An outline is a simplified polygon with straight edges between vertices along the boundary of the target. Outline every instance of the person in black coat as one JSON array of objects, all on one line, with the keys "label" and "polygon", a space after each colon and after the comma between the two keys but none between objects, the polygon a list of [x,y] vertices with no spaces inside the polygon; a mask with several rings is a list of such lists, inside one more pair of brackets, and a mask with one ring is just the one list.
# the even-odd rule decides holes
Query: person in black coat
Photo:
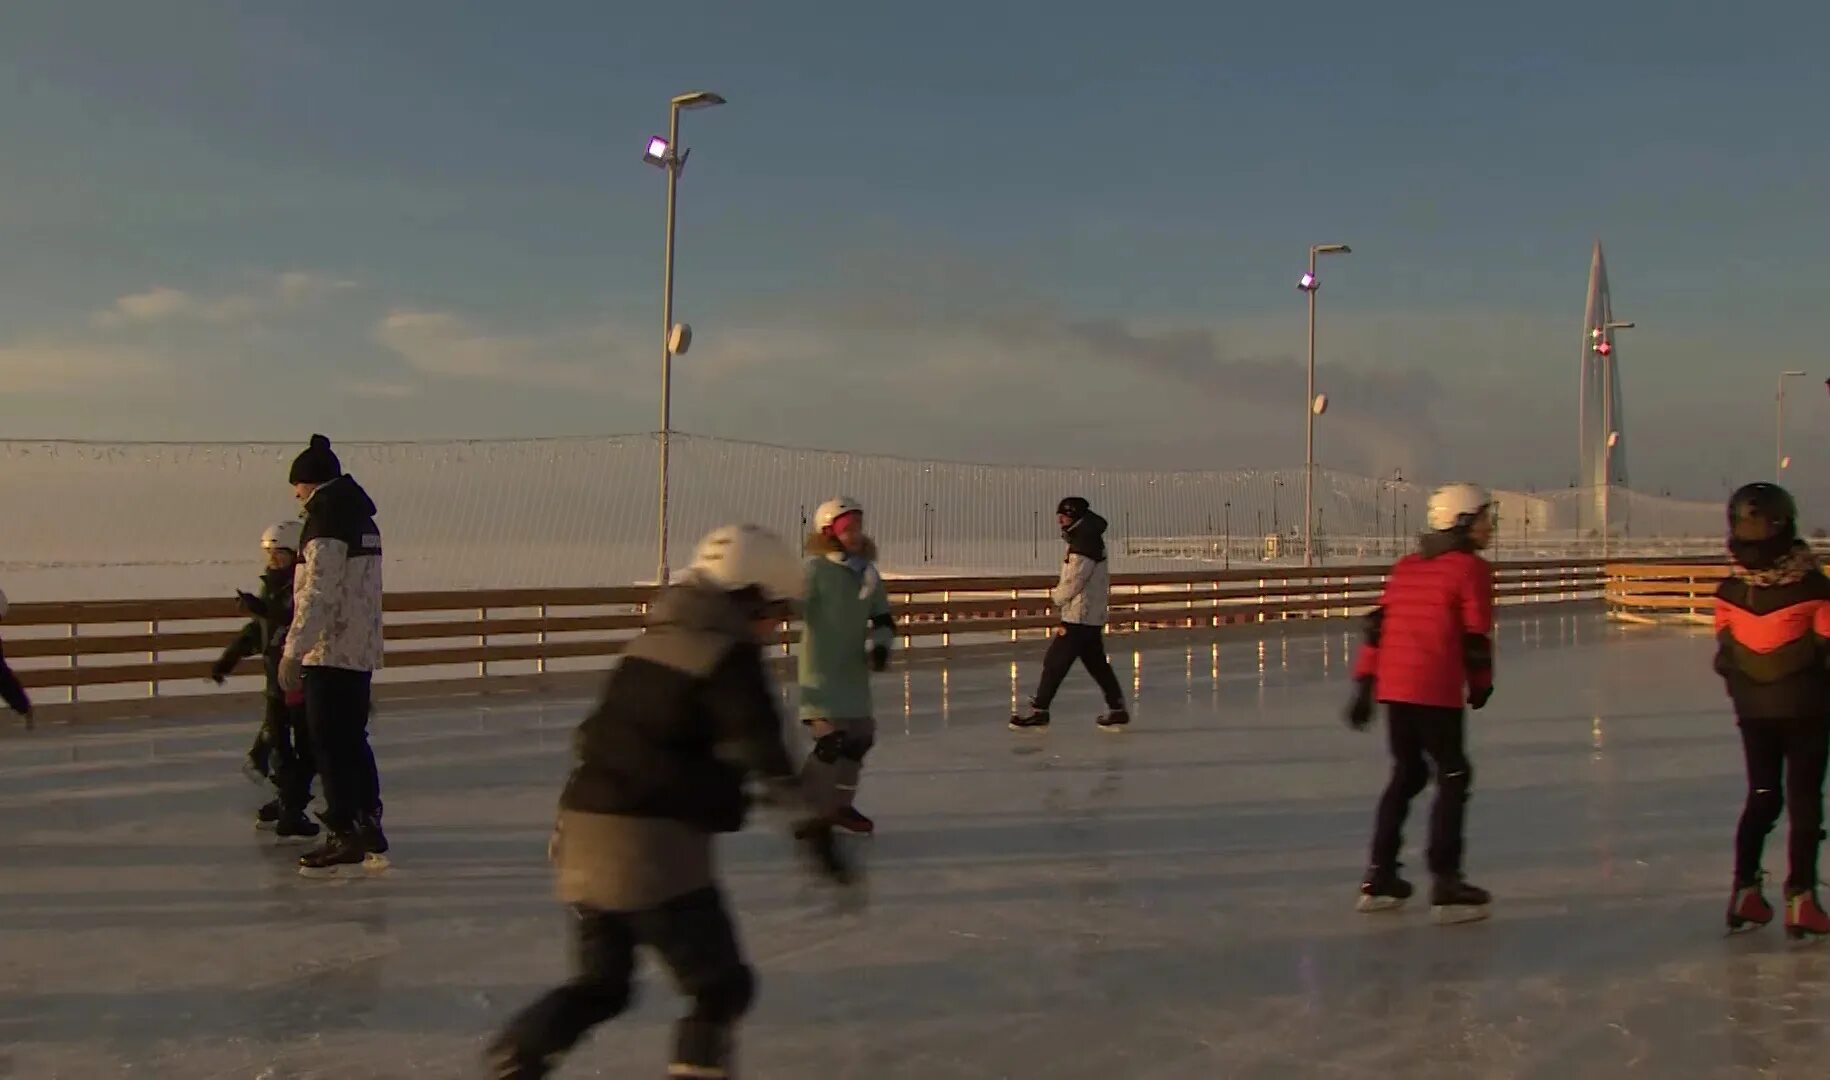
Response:
[{"label": "person in black coat", "polygon": [[[34,727],[33,705],[25,688],[5,660],[3,646],[0,646],[0,698],[6,705],[23,718],[28,731]],[[0,621],[4,620],[9,608],[8,602],[4,592],[0,590]]]}]

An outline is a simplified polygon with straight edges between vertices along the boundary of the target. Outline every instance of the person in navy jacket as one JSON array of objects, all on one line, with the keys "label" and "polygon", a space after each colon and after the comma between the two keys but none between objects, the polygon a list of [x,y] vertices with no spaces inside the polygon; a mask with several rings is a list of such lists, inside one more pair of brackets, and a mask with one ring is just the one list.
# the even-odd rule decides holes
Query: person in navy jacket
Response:
[{"label": "person in navy jacket", "polygon": [[1369,868],[1361,886],[1358,909],[1369,912],[1398,908],[1413,894],[1413,887],[1398,875],[1403,826],[1412,800],[1430,783],[1433,765],[1438,792],[1431,815],[1428,866],[1433,878],[1432,905],[1438,922],[1466,922],[1486,917],[1490,896],[1462,878],[1465,806],[1471,792],[1472,768],[1465,751],[1465,706],[1482,709],[1493,693],[1493,572],[1479,552],[1491,543],[1494,528],[1489,492],[1473,484],[1454,483],[1435,490],[1428,503],[1428,532],[1420,538],[1419,549],[1394,564],[1377,608],[1367,618],[1365,638],[1354,667],[1357,691],[1347,719],[1359,731],[1370,725],[1375,701],[1386,705],[1392,773],[1378,807]]}]

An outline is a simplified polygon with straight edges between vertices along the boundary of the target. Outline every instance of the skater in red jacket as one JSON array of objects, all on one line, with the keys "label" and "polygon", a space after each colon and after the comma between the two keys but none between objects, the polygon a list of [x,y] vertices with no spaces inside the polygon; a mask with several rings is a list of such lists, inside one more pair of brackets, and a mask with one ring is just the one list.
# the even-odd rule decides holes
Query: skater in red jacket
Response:
[{"label": "skater in red jacket", "polygon": [[1815,893],[1823,816],[1823,790],[1830,753],[1830,671],[1825,668],[1830,635],[1830,585],[1809,547],[1797,537],[1795,504],[1784,488],[1759,482],[1735,491],[1728,508],[1732,573],[1717,589],[1713,617],[1719,646],[1714,668],[1725,680],[1741,732],[1749,790],[1737,832],[1734,886],[1726,919],[1730,931],[1766,925],[1774,913],[1761,891],[1764,840],[1784,811],[1790,817],[1789,872],[1784,888],[1787,932],[1793,939],[1830,934],[1830,922]]},{"label": "skater in red jacket", "polygon": [[1461,876],[1465,805],[1471,790],[1472,769],[1465,752],[1465,704],[1478,711],[1493,692],[1492,635],[1493,580],[1491,566],[1477,553],[1489,546],[1493,533],[1489,493],[1473,484],[1458,483],[1439,488],[1428,501],[1428,526],[1417,551],[1394,564],[1378,607],[1368,616],[1366,635],[1355,666],[1357,693],[1347,716],[1351,726],[1362,731],[1371,721],[1375,701],[1386,704],[1392,775],[1378,807],[1369,868],[1360,890],[1358,910],[1370,912],[1398,908],[1413,894],[1413,887],[1398,875],[1403,825],[1411,802],[1429,784],[1433,763],[1438,791],[1431,818],[1428,863],[1433,878],[1432,905],[1437,922],[1469,922],[1487,917],[1490,894],[1467,883]]}]

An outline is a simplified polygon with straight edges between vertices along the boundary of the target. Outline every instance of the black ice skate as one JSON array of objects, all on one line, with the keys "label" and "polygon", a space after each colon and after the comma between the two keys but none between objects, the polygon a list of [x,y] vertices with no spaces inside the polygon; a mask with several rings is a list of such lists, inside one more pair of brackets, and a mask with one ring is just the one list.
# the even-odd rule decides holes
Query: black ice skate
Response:
[{"label": "black ice skate", "polygon": [[559,1055],[548,1058],[534,1056],[522,1050],[506,1033],[487,1049],[484,1056],[485,1074],[488,1080],[546,1080]]},{"label": "black ice skate", "polygon": [[1103,713],[1097,720],[1097,725],[1100,730],[1108,732],[1120,732],[1131,722],[1128,712],[1123,706]]},{"label": "black ice skate", "polygon": [[1412,884],[1399,876],[1396,867],[1388,868],[1373,867],[1369,869],[1361,885],[1355,909],[1363,914],[1400,909],[1415,893]]},{"label": "black ice skate", "polygon": [[282,843],[291,842],[305,842],[319,837],[321,830],[318,825],[307,818],[303,811],[297,811],[290,813],[283,813],[272,826],[278,841]]},{"label": "black ice skate", "polygon": [[1045,731],[1050,723],[1050,715],[1048,709],[1039,709],[1031,705],[1026,714],[1012,716],[1009,726],[1013,731]]},{"label": "black ice skate", "polygon": [[385,871],[389,864],[384,856],[369,854],[363,840],[355,830],[339,831],[332,830],[323,844],[299,858],[299,872],[302,877],[317,879],[360,877]]},{"label": "black ice skate", "polygon": [[257,811],[256,830],[273,830],[284,814],[279,799],[274,799],[260,807]]},{"label": "black ice skate", "polygon": [[1436,923],[1446,925],[1480,921],[1490,917],[1491,896],[1487,891],[1469,884],[1458,874],[1436,876],[1432,892],[1432,917]]}]

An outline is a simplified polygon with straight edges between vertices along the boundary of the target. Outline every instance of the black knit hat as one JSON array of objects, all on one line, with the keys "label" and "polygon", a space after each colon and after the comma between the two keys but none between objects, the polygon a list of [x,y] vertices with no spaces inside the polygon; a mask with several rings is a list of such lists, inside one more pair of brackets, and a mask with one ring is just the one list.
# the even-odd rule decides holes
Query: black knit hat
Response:
[{"label": "black knit hat", "polygon": [[330,439],[320,434],[313,434],[308,447],[293,460],[289,476],[289,483],[324,484],[343,475],[340,462],[331,448]]},{"label": "black knit hat", "polygon": [[1061,499],[1056,511],[1058,515],[1064,515],[1076,521],[1089,512],[1090,504],[1085,498],[1074,496]]}]

